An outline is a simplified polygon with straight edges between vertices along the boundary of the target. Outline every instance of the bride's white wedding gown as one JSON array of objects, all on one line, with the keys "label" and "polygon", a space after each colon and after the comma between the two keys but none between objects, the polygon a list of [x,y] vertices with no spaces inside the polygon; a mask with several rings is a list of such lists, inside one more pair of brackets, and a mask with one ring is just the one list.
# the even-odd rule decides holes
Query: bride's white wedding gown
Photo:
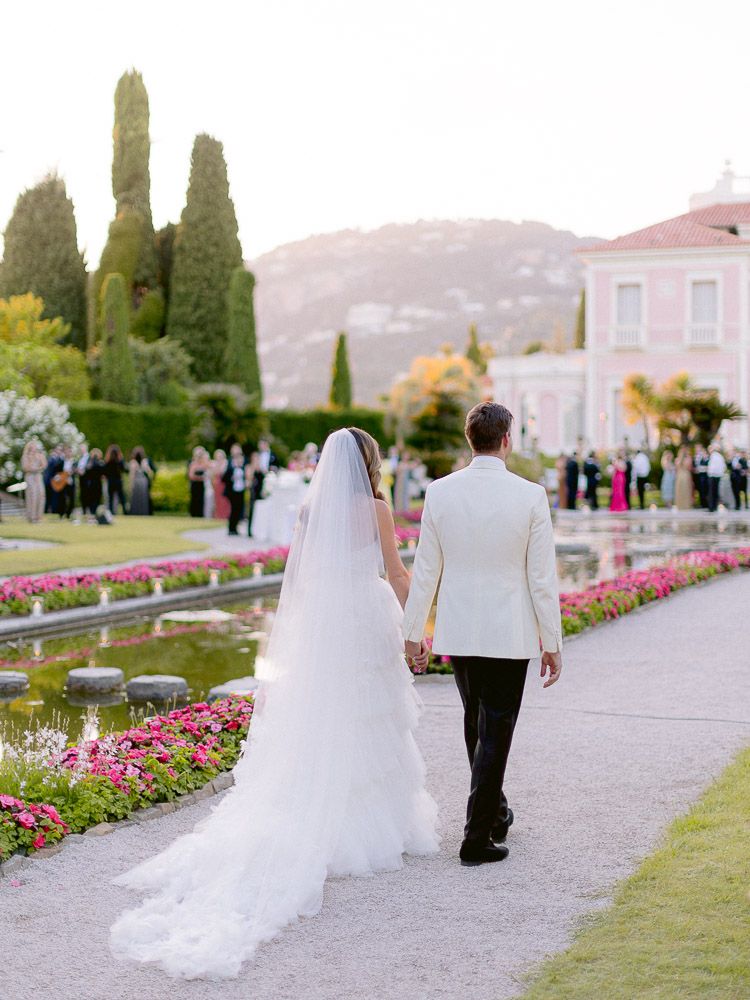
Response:
[{"label": "bride's white wedding gown", "polygon": [[383,577],[374,500],[355,439],[345,430],[328,438],[295,536],[267,656],[255,666],[261,682],[247,746],[234,771],[235,785],[203,822],[159,854],[114,881],[151,894],[139,906],[122,914],[111,930],[111,947],[116,956],[156,964],[173,977],[218,979],[235,977],[258,947],[299,916],[314,916],[321,908],[326,876],[363,875],[401,868],[403,853],[428,854],[437,850],[436,805],[425,789],[424,765],[413,735],[421,705],[403,656],[400,604]]}]

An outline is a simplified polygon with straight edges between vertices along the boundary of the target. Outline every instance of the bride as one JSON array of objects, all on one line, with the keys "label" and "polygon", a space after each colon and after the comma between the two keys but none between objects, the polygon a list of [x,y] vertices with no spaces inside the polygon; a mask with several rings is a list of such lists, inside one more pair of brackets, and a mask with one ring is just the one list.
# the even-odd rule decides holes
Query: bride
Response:
[{"label": "bride", "polygon": [[[424,787],[424,765],[413,736],[420,705],[403,654],[400,613],[408,595],[409,577],[398,554],[391,511],[379,495],[379,450],[374,438],[360,429],[338,430],[327,439],[295,532],[267,655],[256,664],[259,686],[249,739],[234,770],[235,786],[195,829],[115,882],[150,894],[139,906],[122,914],[111,929],[111,948],[117,957],[158,964],[170,977],[215,979],[236,978],[244,961],[290,922],[320,912],[326,876],[364,875],[401,868],[403,853],[428,854],[437,851],[436,806]],[[422,670],[428,657],[424,645],[414,665]]]}]

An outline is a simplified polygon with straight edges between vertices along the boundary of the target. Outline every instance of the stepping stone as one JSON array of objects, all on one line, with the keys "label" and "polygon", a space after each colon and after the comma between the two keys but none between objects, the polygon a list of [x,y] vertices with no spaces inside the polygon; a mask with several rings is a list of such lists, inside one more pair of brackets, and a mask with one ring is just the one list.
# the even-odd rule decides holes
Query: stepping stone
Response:
[{"label": "stepping stone", "polygon": [[189,623],[220,623],[232,620],[236,616],[228,612],[217,609],[210,609],[206,610],[190,610],[166,612],[160,616],[161,620],[166,621]]},{"label": "stepping stone", "polygon": [[173,675],[160,675],[141,675],[128,681],[126,688],[128,699],[132,701],[144,702],[151,701],[167,701],[173,698],[188,698],[188,684],[184,678]]},{"label": "stepping stone", "polygon": [[67,697],[67,703],[72,707],[112,707],[123,703],[125,696],[124,692],[120,687],[117,690],[108,692],[68,692]]},{"label": "stepping stone", "polygon": [[234,695],[244,696],[254,692],[259,685],[259,681],[255,677],[250,676],[242,678],[233,679],[211,688],[209,691],[207,700],[209,703],[215,700],[222,699]]},{"label": "stepping stone", "polygon": [[69,694],[79,694],[94,695],[111,692],[121,688],[124,682],[124,672],[118,668],[108,667],[81,667],[70,670],[67,676],[66,686]]},{"label": "stepping stone", "polygon": [[25,693],[29,686],[28,674],[20,671],[2,671],[0,674],[0,698],[10,698]]}]

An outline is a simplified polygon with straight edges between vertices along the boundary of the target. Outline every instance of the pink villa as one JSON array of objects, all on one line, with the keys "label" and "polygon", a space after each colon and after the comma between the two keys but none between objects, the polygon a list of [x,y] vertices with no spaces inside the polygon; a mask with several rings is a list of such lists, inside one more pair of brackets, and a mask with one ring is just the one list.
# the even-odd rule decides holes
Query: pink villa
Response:
[{"label": "pink villa", "polygon": [[[750,195],[739,193],[733,172],[728,169],[712,191],[692,198],[688,213],[580,251],[586,267],[586,350],[495,359],[491,367],[495,399],[504,399],[516,415],[524,445],[552,453],[579,447],[613,450],[626,439],[633,445],[641,444],[642,430],[626,423],[622,405],[623,380],[631,373],[641,373],[658,383],[681,371],[687,371],[701,387],[716,388],[724,400],[736,402],[747,415],[750,405]],[[749,445],[748,418],[722,425],[721,435],[725,445]]]}]

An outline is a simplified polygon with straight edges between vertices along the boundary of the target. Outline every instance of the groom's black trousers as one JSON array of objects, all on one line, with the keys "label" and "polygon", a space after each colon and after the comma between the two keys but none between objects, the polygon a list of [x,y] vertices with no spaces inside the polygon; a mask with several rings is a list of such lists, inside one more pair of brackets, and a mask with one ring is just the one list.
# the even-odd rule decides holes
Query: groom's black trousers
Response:
[{"label": "groom's black trousers", "polygon": [[455,679],[464,707],[464,735],[471,768],[471,785],[464,836],[466,841],[486,846],[493,826],[508,822],[508,804],[503,789],[503,781],[514,730],[520,709],[529,659],[502,659],[468,656],[451,656]]}]

